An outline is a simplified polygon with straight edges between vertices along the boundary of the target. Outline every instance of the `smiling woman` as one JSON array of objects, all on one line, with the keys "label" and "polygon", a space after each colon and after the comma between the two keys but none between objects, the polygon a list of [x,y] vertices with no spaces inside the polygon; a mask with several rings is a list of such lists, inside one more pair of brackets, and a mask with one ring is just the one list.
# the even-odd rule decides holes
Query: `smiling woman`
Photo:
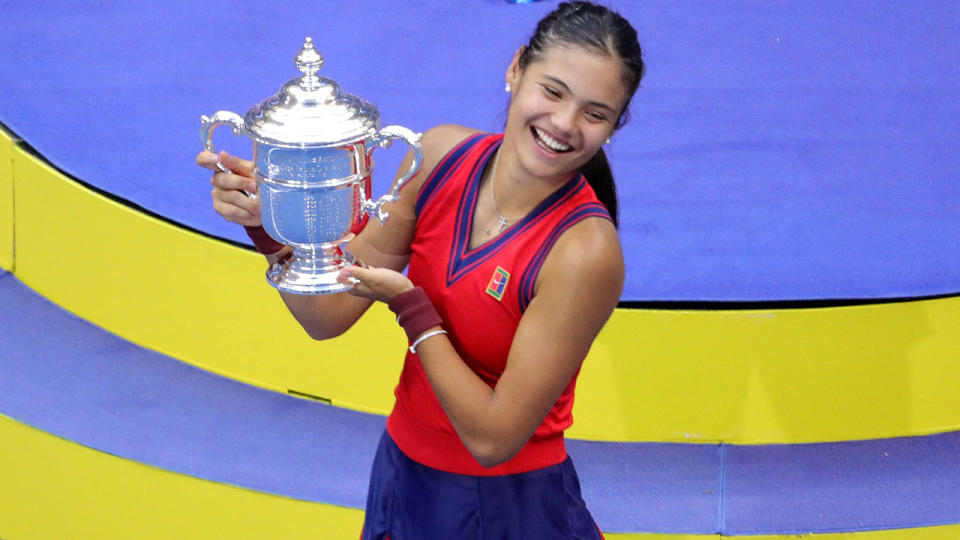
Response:
[{"label": "smiling woman", "polygon": [[[644,71],[636,31],[619,14],[588,2],[562,3],[540,22],[529,43],[519,48],[504,73],[511,99],[504,134],[486,134],[462,126],[440,125],[422,135],[423,165],[388,210],[392,217],[386,223],[367,226],[347,247],[363,263],[341,271],[342,282],[356,282],[348,294],[306,296],[280,292],[286,306],[312,338],[325,339],[339,335],[352,326],[374,302],[387,303],[410,340],[392,410],[373,465],[363,538],[598,538],[602,536],[581,497],[576,473],[565,449],[564,432],[572,423],[571,411],[577,374],[590,346],[616,306],[624,281],[623,258],[616,229],[616,193],[601,145],[623,124],[627,107]],[[214,207],[223,217],[259,234],[260,216],[257,202],[240,192],[254,188],[251,163],[223,153],[220,157],[230,172],[216,172],[218,155],[201,153],[197,163],[212,170]],[[289,247],[263,249],[271,263],[287,255]],[[408,170],[411,156],[399,168]]]},{"label": "smiling woman", "polygon": [[[635,30],[624,19],[609,11],[599,17],[576,5],[567,10],[558,9],[541,20],[529,43],[519,51],[511,68],[514,76],[550,55],[556,69],[575,74],[573,81],[591,86],[579,90],[585,100],[583,108],[570,111],[572,115],[586,115],[600,125],[598,130],[612,121],[615,129],[621,128],[629,118],[629,104],[639,85],[645,71],[642,53]],[[607,207],[615,226],[618,222],[618,203],[615,185],[603,150],[598,146],[587,161],[577,166],[590,183],[599,199]],[[544,73],[540,83],[548,98],[558,102],[571,96],[570,80],[553,73]],[[546,135],[543,141],[559,142],[537,128],[535,135]],[[618,76],[622,85],[614,84],[610,79]],[[563,145],[553,146],[547,143],[548,148],[561,149]]]},{"label": "smiling woman", "polygon": [[[612,134],[627,100],[626,90],[620,81],[621,62],[618,58],[577,47],[557,46],[538,53],[531,62],[531,48],[525,47],[518,51],[506,75],[513,96],[505,130],[505,140],[501,153],[507,170],[516,171],[517,178],[506,178],[505,192],[512,187],[513,195],[510,199],[512,214],[520,214],[543,198],[541,192],[569,180],[571,170],[578,170],[602,151],[601,146]],[[616,214],[615,203],[610,208],[611,214]],[[539,179],[535,184],[528,181],[532,178]]]}]

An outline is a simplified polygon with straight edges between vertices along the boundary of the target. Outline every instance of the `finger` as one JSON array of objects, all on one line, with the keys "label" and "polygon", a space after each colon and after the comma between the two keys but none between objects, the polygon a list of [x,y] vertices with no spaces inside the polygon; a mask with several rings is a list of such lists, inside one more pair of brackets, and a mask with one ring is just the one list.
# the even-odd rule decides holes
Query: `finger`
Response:
[{"label": "finger", "polygon": [[247,226],[252,226],[260,222],[252,213],[245,209],[236,205],[220,200],[214,200],[213,205],[215,211],[226,220]]},{"label": "finger", "polygon": [[244,190],[251,193],[257,193],[257,185],[256,181],[248,177],[229,173],[218,172],[212,176],[211,183],[214,187],[223,190]]},{"label": "finger", "polygon": [[248,176],[252,176],[254,172],[254,166],[253,162],[232,155],[222,150],[219,155],[220,161],[230,170],[237,174]]},{"label": "finger", "polygon": [[245,225],[258,225],[260,222],[260,209],[257,201],[248,197],[243,192],[235,190],[225,190],[215,187],[211,191],[215,211],[223,217],[231,221],[240,222],[239,220],[243,220]]},{"label": "finger", "polygon": [[372,297],[373,292],[376,287],[376,283],[370,280],[369,271],[357,266],[349,266],[341,269],[337,279],[344,283],[353,284],[357,296]]},{"label": "finger", "polygon": [[246,211],[252,216],[259,216],[259,205],[256,200],[250,198],[242,192],[234,190],[219,190],[215,189],[212,193],[213,200],[236,206]]},{"label": "finger", "polygon": [[373,285],[375,282],[376,277],[374,268],[369,266],[361,266],[354,265],[343,268],[339,274],[348,278],[353,278],[362,282],[366,285],[368,284]]},{"label": "finger", "polygon": [[352,286],[346,291],[353,296],[376,300],[375,296],[371,288],[367,284],[353,276],[349,275],[349,272],[345,272],[341,270],[340,274],[338,275],[337,280],[340,283]]},{"label": "finger", "polygon": [[216,165],[218,159],[217,155],[211,152],[206,151],[202,151],[197,155],[196,160],[197,165],[210,170],[217,171],[219,170]]}]

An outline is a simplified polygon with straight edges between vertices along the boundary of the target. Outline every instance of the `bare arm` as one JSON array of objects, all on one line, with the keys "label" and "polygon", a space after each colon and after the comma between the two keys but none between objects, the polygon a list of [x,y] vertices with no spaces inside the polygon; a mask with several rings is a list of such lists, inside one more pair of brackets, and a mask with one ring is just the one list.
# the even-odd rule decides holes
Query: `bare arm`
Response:
[{"label": "bare arm", "polygon": [[552,249],[538,278],[536,293],[523,315],[513,341],[505,370],[494,389],[490,389],[458,357],[447,339],[427,340],[421,345],[420,358],[436,394],[463,442],[481,465],[492,466],[507,460],[517,453],[529,439],[561,394],[580,365],[595,338],[615,307],[622,289],[624,271],[620,248],[613,225],[603,219],[589,219],[570,229]]},{"label": "bare arm", "polygon": [[[431,384],[443,408],[464,444],[482,466],[494,466],[511,458],[524,446],[557,400],[580,365],[595,338],[615,307],[622,289],[624,271],[621,251],[614,227],[606,220],[588,219],[569,229],[552,249],[538,277],[535,295],[522,317],[513,341],[505,370],[493,390],[466,365],[444,335],[428,339],[418,346],[419,357]],[[364,279],[384,279],[388,273],[359,270]]]},{"label": "bare arm", "polygon": [[[424,133],[422,143],[424,158],[421,170],[403,187],[398,202],[384,206],[391,216],[383,226],[374,219],[347,245],[347,249],[367,265],[400,272],[409,261],[409,247],[413,236],[416,218],[414,208],[419,187],[448,149],[470,131],[454,126],[441,126]],[[300,295],[280,292],[281,296],[291,313],[313,339],[325,339],[337,336],[349,329],[372,304],[372,300],[356,294]],[[227,220],[245,226],[261,226],[259,207],[256,201],[247,197],[241,190],[256,191],[256,182],[253,176],[253,163],[221,152],[221,161],[232,171],[228,173],[218,172],[216,165],[217,155],[203,151],[196,157],[199,165],[214,171],[212,197],[215,211]],[[290,248],[266,257],[271,265],[288,252]],[[407,154],[399,168],[400,172],[408,170],[413,156]]]}]

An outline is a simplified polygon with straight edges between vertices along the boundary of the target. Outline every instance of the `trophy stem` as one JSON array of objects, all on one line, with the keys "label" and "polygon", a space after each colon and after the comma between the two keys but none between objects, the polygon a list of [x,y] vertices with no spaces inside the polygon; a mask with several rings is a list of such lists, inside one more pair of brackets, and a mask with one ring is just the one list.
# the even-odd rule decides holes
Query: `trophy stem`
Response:
[{"label": "trophy stem", "polygon": [[354,264],[355,259],[353,255],[334,244],[326,244],[322,246],[295,246],[292,256],[271,266],[268,270],[266,277],[268,282],[280,291],[298,294],[328,294],[346,291],[352,288],[352,284],[339,282],[337,278],[341,269]]}]

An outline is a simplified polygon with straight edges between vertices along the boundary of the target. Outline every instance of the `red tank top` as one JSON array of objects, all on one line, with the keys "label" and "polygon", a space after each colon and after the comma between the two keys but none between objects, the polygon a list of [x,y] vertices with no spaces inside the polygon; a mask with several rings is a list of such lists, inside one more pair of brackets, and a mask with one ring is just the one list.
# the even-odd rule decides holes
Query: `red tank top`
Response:
[{"label": "red tank top", "polygon": [[[416,205],[417,221],[408,274],[413,283],[423,288],[442,318],[450,340],[465,363],[492,388],[503,371],[519,320],[533,295],[537,275],[552,246],[567,228],[588,217],[611,218],[581,174],[554,192],[526,216],[492,240],[473,249],[468,248],[478,190],[486,164],[501,143],[502,135],[476,134],[461,142],[441,160],[419,191]],[[433,468],[455,473],[487,476],[523,472],[559,463],[566,457],[562,431],[570,425],[576,374],[529,441],[511,460],[491,468],[480,466],[461,442],[434,393],[417,355],[408,352],[396,391],[396,403],[387,422],[388,431],[401,450],[412,459]]]}]

